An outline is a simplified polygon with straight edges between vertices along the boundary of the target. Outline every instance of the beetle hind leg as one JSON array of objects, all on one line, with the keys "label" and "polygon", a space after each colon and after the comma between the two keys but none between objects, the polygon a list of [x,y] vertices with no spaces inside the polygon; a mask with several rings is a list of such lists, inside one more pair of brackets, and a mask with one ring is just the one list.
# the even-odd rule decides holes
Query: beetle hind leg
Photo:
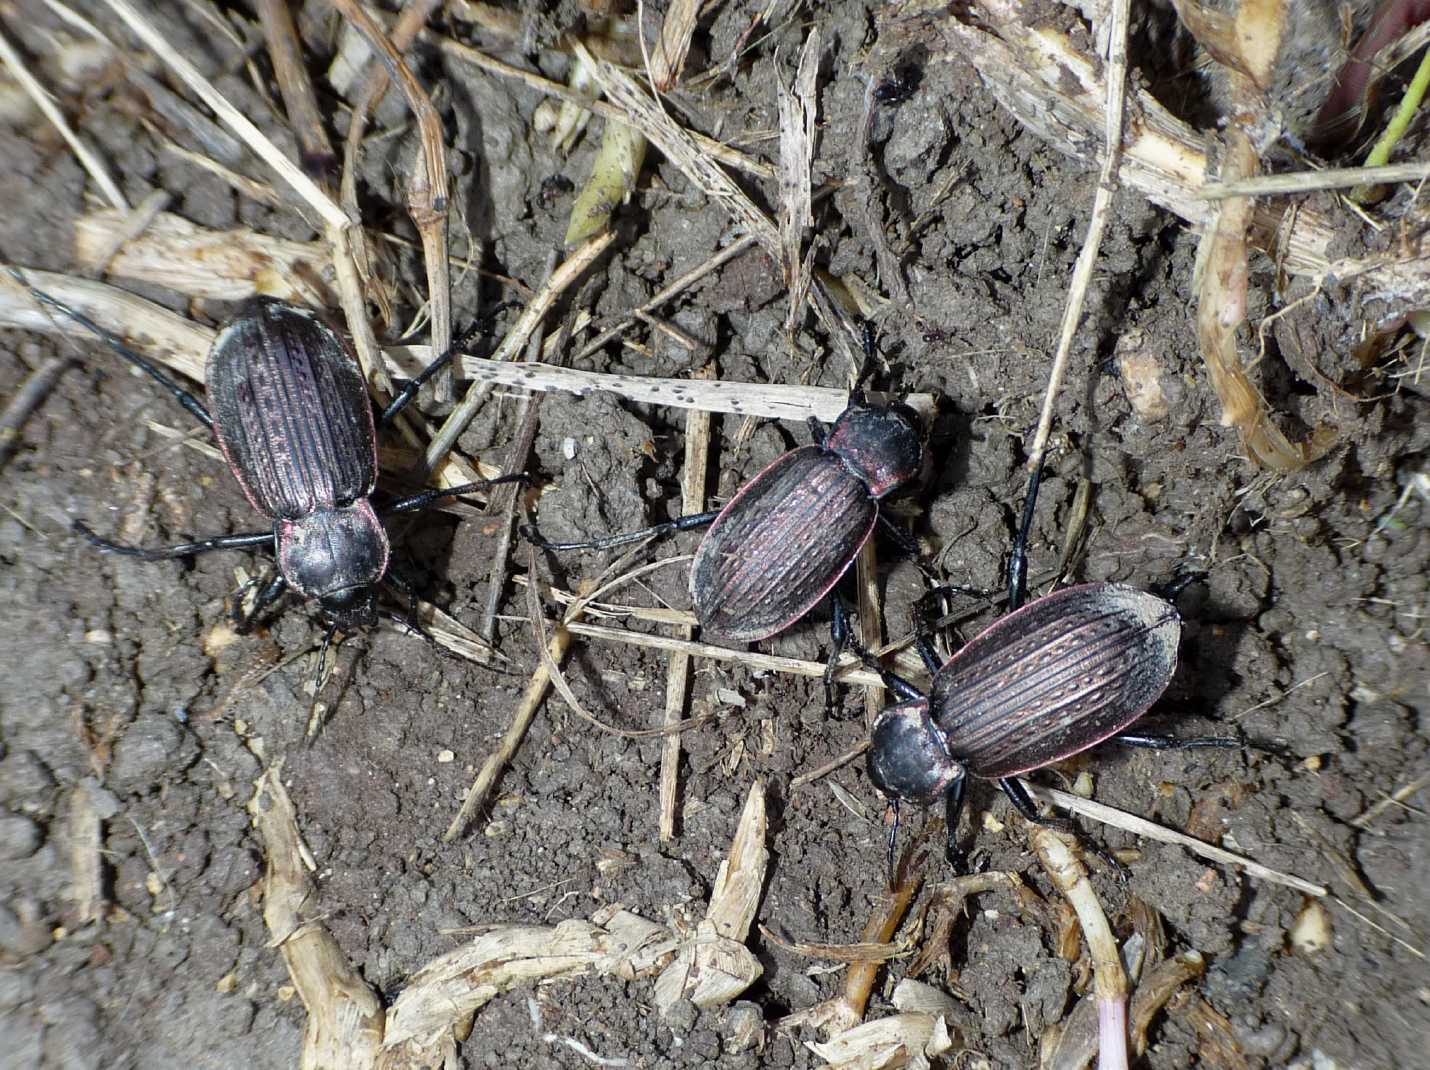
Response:
[{"label": "beetle hind leg", "polygon": [[1071,820],[1066,818],[1047,816],[1040,813],[1036,803],[1023,784],[1017,777],[1004,777],[997,780],[998,785],[1005,793],[1016,810],[1029,822],[1062,831],[1074,831],[1077,825]]}]

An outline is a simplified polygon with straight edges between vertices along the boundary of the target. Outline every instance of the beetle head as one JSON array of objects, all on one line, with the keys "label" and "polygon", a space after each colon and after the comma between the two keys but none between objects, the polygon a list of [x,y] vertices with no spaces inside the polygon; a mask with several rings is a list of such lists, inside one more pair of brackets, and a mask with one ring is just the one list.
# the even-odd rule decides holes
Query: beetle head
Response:
[{"label": "beetle head", "polygon": [[871,780],[879,791],[891,800],[927,805],[944,795],[957,780],[967,774],[964,766],[949,755],[944,734],[933,721],[926,698],[896,704],[882,711],[873,726],[868,762]]},{"label": "beetle head", "polygon": [[918,475],[923,459],[923,448],[919,417],[911,408],[900,402],[883,405],[872,404],[857,394],[849,406],[838,418],[824,444],[856,471],[868,486],[872,497],[882,498]]},{"label": "beetle head", "polygon": [[368,500],[363,498],[349,506],[322,508],[294,519],[280,519],[276,524],[279,569],[291,588],[303,598],[319,600],[325,614],[345,629],[355,625],[370,625],[376,618],[373,588],[387,571],[388,539]]},{"label": "beetle head", "polygon": [[322,614],[331,624],[346,632],[374,627],[377,622],[375,589],[370,584],[346,588],[323,596],[318,600]]}]

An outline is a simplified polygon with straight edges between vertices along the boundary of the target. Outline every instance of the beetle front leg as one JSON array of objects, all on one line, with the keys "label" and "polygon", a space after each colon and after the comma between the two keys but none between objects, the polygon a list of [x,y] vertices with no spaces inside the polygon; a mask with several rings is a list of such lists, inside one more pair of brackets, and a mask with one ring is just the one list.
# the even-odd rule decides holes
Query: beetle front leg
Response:
[{"label": "beetle front leg", "polygon": [[836,706],[836,697],[834,677],[838,664],[846,647],[853,645],[862,658],[868,659],[867,653],[852,637],[847,609],[837,593],[831,593],[832,608],[831,637],[832,648],[826,666],[823,679],[826,697],[825,709],[827,716],[831,716]]},{"label": "beetle front leg", "polygon": [[249,586],[242,589],[234,604],[231,615],[235,630],[241,635],[250,632],[261,613],[280,599],[287,590],[287,582],[281,572],[276,572],[260,591],[256,597],[251,610],[244,612],[242,592]]},{"label": "beetle front leg", "polygon": [[215,550],[251,548],[275,543],[273,531],[226,535],[160,548],[146,548],[117,543],[100,537],[81,521],[75,521],[72,526],[74,532],[102,550],[149,561],[167,560],[193,556]]},{"label": "beetle front leg", "polygon": [[957,872],[964,872],[966,859],[957,842],[957,831],[962,808],[967,776],[959,776],[951,782],[945,794],[946,843],[945,856],[949,865]]}]

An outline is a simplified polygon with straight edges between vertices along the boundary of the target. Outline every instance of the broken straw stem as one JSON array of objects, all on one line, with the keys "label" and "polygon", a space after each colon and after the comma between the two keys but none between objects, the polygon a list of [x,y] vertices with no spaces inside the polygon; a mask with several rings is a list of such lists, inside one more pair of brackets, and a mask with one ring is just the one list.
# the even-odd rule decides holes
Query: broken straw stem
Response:
[{"label": "broken straw stem", "polygon": [[1087,941],[1094,968],[1094,984],[1097,1000],[1099,1028],[1098,1070],[1126,1070],[1128,1065],[1127,1022],[1127,980],[1115,938],[1082,864],[1073,853],[1063,836],[1049,828],[1039,827],[1033,832],[1032,841],[1042,863],[1055,885],[1074,908]]}]

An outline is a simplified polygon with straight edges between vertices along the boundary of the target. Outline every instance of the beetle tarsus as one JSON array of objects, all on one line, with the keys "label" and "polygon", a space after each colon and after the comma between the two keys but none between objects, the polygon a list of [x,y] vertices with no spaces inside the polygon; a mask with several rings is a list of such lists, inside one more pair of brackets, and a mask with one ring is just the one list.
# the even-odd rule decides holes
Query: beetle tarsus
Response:
[{"label": "beetle tarsus", "polygon": [[75,520],[72,525],[73,531],[101,550],[151,561],[167,560],[193,556],[216,550],[249,548],[273,543],[274,537],[271,531],[218,536],[161,548],[147,548],[118,543],[101,537],[81,521]]},{"label": "beetle tarsus", "polygon": [[381,511],[384,516],[399,513],[418,511],[446,498],[453,498],[488,489],[495,485],[513,482],[524,482],[530,479],[525,473],[510,473],[491,479],[462,484],[448,488],[441,488],[425,491],[396,500]]},{"label": "beetle tarsus", "polygon": [[235,631],[241,635],[250,633],[263,612],[281,598],[287,590],[287,581],[280,571],[275,570],[274,574],[260,590],[255,599],[252,608],[246,612],[243,607],[244,596],[249,588],[257,583],[257,578],[246,583],[236,594],[230,615]]}]

